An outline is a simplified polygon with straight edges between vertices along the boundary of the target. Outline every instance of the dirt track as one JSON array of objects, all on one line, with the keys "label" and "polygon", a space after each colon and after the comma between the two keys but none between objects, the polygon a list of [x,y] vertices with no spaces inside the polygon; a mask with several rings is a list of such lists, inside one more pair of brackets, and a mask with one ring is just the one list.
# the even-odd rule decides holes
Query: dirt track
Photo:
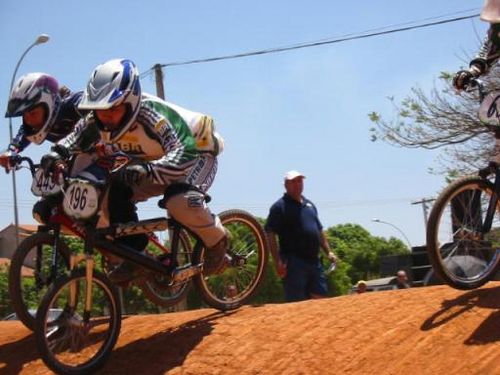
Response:
[{"label": "dirt track", "polygon": [[[298,303],[245,307],[235,312],[224,314],[209,309],[162,315],[136,316],[124,319],[119,341],[101,374],[281,374],[346,374],[500,374],[500,282],[469,292],[458,291],[445,286],[373,293]],[[0,374],[46,374],[50,373],[38,357],[32,335],[18,322],[1,322],[0,327]]]}]

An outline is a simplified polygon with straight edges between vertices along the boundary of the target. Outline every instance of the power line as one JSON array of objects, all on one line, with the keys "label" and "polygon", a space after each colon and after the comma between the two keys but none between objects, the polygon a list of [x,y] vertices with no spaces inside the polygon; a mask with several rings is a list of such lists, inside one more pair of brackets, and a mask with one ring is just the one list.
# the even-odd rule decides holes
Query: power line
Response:
[{"label": "power line", "polygon": [[[315,41],[287,46],[266,49],[235,54],[216,57],[190,60],[160,64],[155,64],[155,66],[168,67],[194,64],[241,58],[252,56],[268,54],[282,52],[331,44],[389,34],[439,25],[471,19],[479,16],[479,13],[458,17],[448,18],[430,22],[420,23],[425,21],[438,19],[447,16],[465,13],[472,11],[477,11],[477,9],[470,9],[453,13],[425,19],[417,21],[412,21],[405,23],[373,29],[363,31],[363,32],[347,34],[336,38],[327,38]],[[154,68],[154,67],[141,74],[141,76],[148,75]],[[412,24],[419,22],[416,26]]]}]

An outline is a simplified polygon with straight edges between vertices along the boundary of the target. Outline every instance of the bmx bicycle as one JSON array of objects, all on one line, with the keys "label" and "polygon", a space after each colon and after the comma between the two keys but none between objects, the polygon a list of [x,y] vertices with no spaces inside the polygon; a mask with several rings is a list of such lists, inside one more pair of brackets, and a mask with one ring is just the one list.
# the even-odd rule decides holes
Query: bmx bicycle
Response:
[{"label": "bmx bicycle", "polygon": [[[98,228],[99,210],[104,195],[99,193],[103,187],[93,182],[76,178],[66,178],[63,208],[66,215],[84,227],[84,254],[70,254],[70,272],[57,277],[49,286],[38,307],[35,324],[35,338],[40,355],[47,366],[58,373],[83,374],[95,371],[103,365],[110,354],[119,335],[121,324],[121,310],[116,286],[111,283],[105,274],[95,269],[95,248],[144,268],[152,277],[145,276],[165,288],[192,280],[207,305],[223,311],[237,308],[249,300],[256,291],[263,278],[268,256],[266,238],[261,226],[252,215],[240,210],[228,210],[221,215],[222,224],[230,233],[231,245],[220,269],[214,274],[205,274],[203,265],[205,249],[201,240],[173,218],[152,219],[129,224]],[[118,236],[149,232],[150,225],[159,226],[162,222],[172,233],[170,251],[167,257],[154,257],[134,251],[121,242],[114,241]],[[194,242],[190,263],[179,266],[176,261],[182,232],[189,233]],[[118,167],[112,167],[110,176],[125,164]],[[49,312],[62,311],[55,317]]]},{"label": "bmx bicycle", "polygon": [[500,120],[500,91],[486,93],[482,82],[476,79],[471,81],[470,88],[477,88],[480,101],[479,118],[495,136],[495,148],[496,154],[494,160],[490,161],[487,167],[480,169],[477,175],[467,176],[455,180],[440,193],[431,210],[427,226],[427,250],[430,261],[435,273],[446,283],[454,288],[466,290],[480,287],[493,278],[500,268]]},{"label": "bmx bicycle", "polygon": [[[9,269],[9,294],[13,309],[21,322],[30,330],[34,330],[35,315],[39,304],[48,287],[58,276],[66,273],[70,267],[71,248],[62,234],[67,233],[81,240],[85,237],[85,227],[65,213],[61,205],[56,204],[47,224],[38,226],[37,232],[24,239],[14,253],[12,257]],[[164,307],[168,307],[174,305],[184,298],[189,288],[189,282],[166,283],[160,278],[151,276],[137,279],[134,283],[141,289],[146,297],[155,304]],[[47,198],[61,193],[61,189],[64,185],[64,179],[53,180],[51,176],[46,176],[38,165],[33,162],[31,158],[27,157],[13,156],[10,164],[17,169],[25,167],[29,169],[32,176],[32,183],[31,190],[34,195]],[[170,249],[160,242],[156,232],[165,232],[168,224],[163,220],[142,221],[143,229],[150,231],[147,235],[149,243],[146,252],[151,256],[161,258],[169,257]],[[192,255],[191,241],[185,231],[181,231],[179,235],[178,250],[176,256],[177,267],[189,263]],[[111,254],[101,251],[103,255],[101,259],[105,270],[111,269]],[[127,226],[116,226],[116,232],[127,231]],[[227,221],[227,213],[222,213],[222,218]],[[86,200],[85,195],[81,199]]]},{"label": "bmx bicycle", "polygon": [[[203,243],[194,235],[173,219],[160,218],[140,221],[135,223],[98,228],[100,200],[104,186],[76,178],[64,178],[65,200],[51,219],[51,223],[41,231],[23,241],[20,247],[26,249],[14,264],[19,271],[28,254],[34,253],[35,276],[44,274],[48,277],[38,277],[42,287],[40,293],[47,291],[37,310],[38,319],[35,325],[38,346],[47,365],[57,372],[74,373],[84,373],[100,367],[113,347],[119,333],[121,312],[115,285],[111,284],[105,275],[95,269],[94,250],[136,263],[148,271],[140,278],[158,302],[169,305],[183,297],[187,291],[188,282],[192,279],[207,304],[220,310],[235,309],[248,301],[256,291],[263,277],[267,259],[267,242],[262,228],[253,216],[241,210],[228,210],[219,215],[222,223],[231,235],[232,243],[221,270],[213,275],[206,274],[203,268],[204,250]],[[116,237],[138,233],[148,233],[153,243],[155,238],[150,232],[167,229],[172,234],[169,247],[156,243],[164,252],[159,256],[136,253],[125,245],[114,241]],[[64,225],[84,240],[84,254],[72,254],[60,237],[60,229]],[[22,273],[17,271],[17,276],[9,278],[22,285]],[[36,166],[25,158],[19,158],[18,163],[26,160],[32,172],[36,170]],[[71,361],[65,363],[63,347],[70,352]],[[19,311],[28,309],[25,304],[21,304]],[[61,311],[55,318],[51,311]],[[85,267],[78,268],[82,261]],[[97,350],[88,349],[88,344]],[[85,355],[78,355],[81,350]]]}]

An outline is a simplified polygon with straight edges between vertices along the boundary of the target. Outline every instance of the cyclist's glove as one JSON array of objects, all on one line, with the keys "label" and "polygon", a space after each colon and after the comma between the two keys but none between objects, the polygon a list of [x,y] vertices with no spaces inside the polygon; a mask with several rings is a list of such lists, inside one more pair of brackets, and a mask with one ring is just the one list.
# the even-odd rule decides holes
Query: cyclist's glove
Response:
[{"label": "cyclist's glove", "polygon": [[474,74],[469,70],[462,70],[458,72],[457,72],[453,78],[452,82],[454,87],[458,90],[464,90],[469,84],[471,79],[474,78]]},{"label": "cyclist's glove", "polygon": [[63,158],[59,153],[53,151],[41,157],[40,166],[44,172],[44,175],[47,176],[54,173],[59,171],[65,168],[65,162]]},{"label": "cyclist's glove", "polygon": [[458,90],[463,90],[467,88],[471,81],[471,79],[476,78],[483,74],[486,66],[481,66],[482,62],[480,59],[476,59],[471,62],[470,68],[467,70],[462,70],[457,72],[453,78],[452,85]]},{"label": "cyclist's glove", "polygon": [[141,163],[136,163],[128,165],[122,168],[118,172],[118,179],[124,182],[128,185],[136,185],[140,183],[140,182],[151,174],[152,169],[150,164],[146,162]]}]

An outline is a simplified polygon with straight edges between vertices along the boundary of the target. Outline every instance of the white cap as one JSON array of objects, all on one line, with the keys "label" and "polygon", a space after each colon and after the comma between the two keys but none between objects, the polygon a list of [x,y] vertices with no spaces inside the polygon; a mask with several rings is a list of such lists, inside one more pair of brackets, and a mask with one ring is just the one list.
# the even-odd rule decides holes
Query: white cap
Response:
[{"label": "white cap", "polygon": [[290,180],[292,180],[298,177],[306,178],[305,177],[302,173],[301,173],[295,170],[290,170],[292,171],[288,171],[284,176],[284,179],[285,181]]},{"label": "white cap", "polygon": [[480,18],[484,21],[491,23],[500,23],[500,0],[485,0],[483,8],[481,12]]}]

